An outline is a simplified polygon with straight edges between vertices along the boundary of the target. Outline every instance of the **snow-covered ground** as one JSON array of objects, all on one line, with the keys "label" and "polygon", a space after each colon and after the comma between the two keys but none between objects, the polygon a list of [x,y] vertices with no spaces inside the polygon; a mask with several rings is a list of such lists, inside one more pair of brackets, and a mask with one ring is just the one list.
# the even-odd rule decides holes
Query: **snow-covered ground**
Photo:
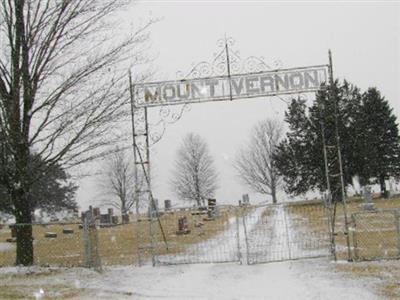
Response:
[{"label": "snow-covered ground", "polygon": [[15,249],[15,245],[14,245],[10,243],[0,242],[0,252],[9,251],[13,249]]},{"label": "snow-covered ground", "polygon": [[[63,269],[49,272],[47,276],[34,276],[35,273],[47,273],[43,269],[37,268],[30,269],[7,268],[0,269],[0,286],[25,284],[36,287],[31,293],[35,298],[54,295],[55,286],[61,284],[76,290],[80,288],[79,295],[75,299],[208,299],[241,299],[245,300],[268,299],[296,300],[339,299],[360,299],[365,300],[378,299],[373,292],[373,285],[366,279],[358,279],[347,277],[340,273],[334,271],[335,265],[326,258],[252,265],[233,263],[185,265],[164,266],[152,267],[148,265],[141,267],[127,266],[106,268],[103,273],[98,273],[84,269]],[[207,259],[211,251],[219,254],[221,245],[229,251],[223,252],[224,258],[229,258],[237,256],[237,241],[234,237],[237,226],[236,221],[232,219],[227,231],[203,243],[201,249],[207,249],[205,253],[197,252],[199,259]],[[292,231],[284,230],[280,225],[285,217],[284,210],[277,208],[272,217],[275,228],[272,235],[274,239],[279,238],[276,251],[288,256],[289,244],[293,238]],[[259,208],[249,215],[246,224],[247,229],[250,233],[257,225],[264,208]],[[246,247],[243,233],[243,224],[239,224],[240,240],[240,247],[243,251]],[[195,251],[191,247],[188,251]],[[291,249],[296,252],[296,247]]]},{"label": "snow-covered ground", "polygon": [[332,273],[329,268],[334,266],[326,260],[319,260],[274,263],[255,265],[240,265],[232,263],[170,266],[133,268],[125,267],[106,270],[105,274],[81,285],[93,291],[85,298],[89,299],[95,295],[102,300],[112,296],[113,299],[128,299],[130,295],[135,299],[277,299],[287,300],[338,299],[379,299],[372,292],[372,288],[365,282],[353,279],[345,278],[336,273]]},{"label": "snow-covered ground", "polygon": [[[153,267],[149,266],[139,267],[115,267],[105,269],[103,273],[98,273],[84,269],[64,269],[60,271],[50,271],[46,277],[44,269],[35,269],[26,271],[13,268],[0,269],[0,286],[14,284],[21,288],[24,284],[36,287],[30,294],[50,297],[56,293],[53,286],[61,285],[75,289],[81,289],[79,295],[72,299],[177,299],[202,299],[207,300],[220,299],[255,300],[259,299],[298,300],[316,300],[359,299],[366,300],[381,299],[373,293],[373,283],[367,279],[356,279],[339,272],[334,272],[334,264],[325,259],[312,259],[300,261],[291,261],[254,265],[242,265],[235,263],[213,264],[183,265]],[[34,273],[42,274],[35,278]],[[8,275],[13,275],[7,279],[3,279]],[[30,274],[20,277],[15,275]]]},{"label": "snow-covered ground", "polygon": [[[316,257],[329,256],[329,241],[328,228],[323,227],[316,229],[309,226],[307,219],[289,212],[284,205],[277,205],[267,207],[267,215],[261,218],[256,216],[257,220],[254,222],[253,216],[246,217],[246,222],[252,222],[257,224],[252,229],[248,230],[249,258],[249,263],[269,262],[295,259]],[[317,216],[314,221],[322,222]]]}]

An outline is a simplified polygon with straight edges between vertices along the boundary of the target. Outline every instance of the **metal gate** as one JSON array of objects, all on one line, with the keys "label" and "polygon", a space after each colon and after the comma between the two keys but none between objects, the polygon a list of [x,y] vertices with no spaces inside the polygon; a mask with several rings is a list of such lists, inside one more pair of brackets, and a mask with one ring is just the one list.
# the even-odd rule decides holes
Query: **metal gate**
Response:
[{"label": "metal gate", "polygon": [[[166,236],[167,243],[162,242],[159,230],[152,230],[155,238],[154,247],[154,262],[156,265],[171,264],[208,263],[235,262],[240,261],[239,234],[239,218],[237,208],[229,206],[217,208],[215,216],[210,217],[206,211],[201,211],[191,208],[185,208],[170,212],[160,216],[160,221]],[[179,223],[183,220],[186,223],[179,228]]]},{"label": "metal gate", "polygon": [[249,213],[243,216],[247,249],[247,264],[253,264],[307,258],[311,258],[327,256],[331,256],[330,238],[328,218],[327,212],[323,204],[319,203],[306,204],[296,203],[286,204],[270,205],[257,208],[254,213]]},{"label": "metal gate", "polygon": [[[148,249],[154,265],[169,264],[239,262],[251,264],[327,256],[331,255],[331,243],[327,211],[323,204],[319,203],[297,203],[257,206],[233,207],[234,206],[220,207],[215,217],[209,218],[205,212],[200,212],[192,208],[187,208],[165,213],[159,217],[167,242],[163,242],[162,233],[155,221],[152,226],[151,235],[147,240]],[[187,225],[179,230],[179,223],[184,218]]]}]

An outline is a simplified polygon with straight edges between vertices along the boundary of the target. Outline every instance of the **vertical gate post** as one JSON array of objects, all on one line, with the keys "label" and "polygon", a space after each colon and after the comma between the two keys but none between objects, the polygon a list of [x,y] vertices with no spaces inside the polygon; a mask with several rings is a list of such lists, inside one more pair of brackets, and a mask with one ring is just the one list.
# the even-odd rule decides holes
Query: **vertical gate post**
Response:
[{"label": "vertical gate post", "polygon": [[149,226],[150,242],[152,262],[152,266],[155,267],[156,265],[156,259],[155,248],[155,244],[153,222],[153,209],[151,201],[150,203],[150,207]]},{"label": "vertical gate post", "polygon": [[353,228],[352,232],[353,242],[353,259],[355,260],[359,260],[359,255],[357,233],[357,227],[356,218],[356,214],[352,214],[351,216]]},{"label": "vertical gate post", "polygon": [[235,208],[236,227],[236,232],[237,250],[237,257],[240,264],[242,263],[241,251],[240,246],[240,234],[239,217],[239,212],[240,208],[239,206],[236,210]]},{"label": "vertical gate post", "polygon": [[136,224],[136,229],[137,249],[137,258],[138,266],[141,267],[142,265],[142,261],[141,257],[142,245],[145,243],[142,243],[142,235],[140,232],[140,228],[141,224],[140,219],[138,213],[137,215],[136,222],[133,224]]},{"label": "vertical gate post", "polygon": [[398,253],[398,257],[400,257],[400,219],[399,210],[394,210],[395,219],[395,223],[397,236],[397,243]]},{"label": "vertical gate post", "polygon": [[91,258],[91,250],[90,252],[91,246],[91,242],[89,236],[89,223],[88,212],[84,213],[83,224],[83,232],[84,252],[84,266],[90,268],[92,259]]},{"label": "vertical gate post", "polygon": [[93,268],[98,271],[101,271],[101,262],[99,252],[99,243],[98,238],[97,231],[94,218],[91,210],[90,210],[85,213],[84,212],[83,229],[84,251],[84,256],[85,266],[89,268]]},{"label": "vertical gate post", "polygon": [[245,213],[242,209],[242,220],[244,231],[245,240],[246,252],[246,264],[248,265],[250,264],[249,257],[249,251],[248,234],[246,224],[246,211]]},{"label": "vertical gate post", "polygon": [[333,226],[332,222],[333,218],[332,213],[332,207],[330,199],[330,195],[326,195],[322,195],[321,198],[323,199],[324,205],[324,211],[327,218],[327,224],[329,235],[330,248],[330,252],[332,257],[335,261],[337,260],[336,251],[335,239],[333,235],[334,234],[333,230]]}]

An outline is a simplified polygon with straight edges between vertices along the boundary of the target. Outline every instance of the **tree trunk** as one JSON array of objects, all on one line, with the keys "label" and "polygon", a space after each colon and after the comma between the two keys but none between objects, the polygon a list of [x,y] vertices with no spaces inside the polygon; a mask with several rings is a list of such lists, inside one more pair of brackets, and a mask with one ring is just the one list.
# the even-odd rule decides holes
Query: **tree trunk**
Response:
[{"label": "tree trunk", "polygon": [[271,191],[272,200],[273,204],[277,204],[276,189],[274,188],[272,188]]},{"label": "tree trunk", "polygon": [[123,199],[121,199],[121,215],[122,217],[125,213],[126,215],[126,207],[125,200]]},{"label": "tree trunk", "polygon": [[381,193],[381,197],[386,198],[388,197],[388,193],[386,189],[385,176],[383,175],[382,174],[379,178],[380,189]]},{"label": "tree trunk", "polygon": [[33,254],[33,244],[31,211],[27,196],[23,188],[20,187],[12,193],[12,199],[15,204],[15,208],[16,226],[17,246],[16,253],[16,265],[21,265],[28,266],[33,264],[34,257]]}]

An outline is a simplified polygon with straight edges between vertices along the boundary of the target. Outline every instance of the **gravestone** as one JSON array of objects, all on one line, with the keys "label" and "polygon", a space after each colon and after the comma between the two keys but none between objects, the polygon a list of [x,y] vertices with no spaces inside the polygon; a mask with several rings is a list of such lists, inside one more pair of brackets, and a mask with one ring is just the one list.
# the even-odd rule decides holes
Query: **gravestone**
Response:
[{"label": "gravestone", "polygon": [[178,231],[176,233],[177,235],[188,234],[190,233],[190,229],[189,231],[188,226],[187,218],[185,215],[184,217],[180,217],[178,220]]},{"label": "gravestone", "polygon": [[63,230],[63,234],[73,234],[74,232],[75,231],[71,228],[64,228]]},{"label": "gravestone", "polygon": [[108,214],[101,214],[100,217],[100,225],[106,225],[111,224],[111,216]]},{"label": "gravestone", "polygon": [[101,208],[97,207],[93,209],[93,214],[94,218],[96,218],[100,217],[100,209]]},{"label": "gravestone", "polygon": [[167,199],[168,200],[164,200],[164,210],[166,211],[170,211],[171,209],[171,200]]},{"label": "gravestone", "polygon": [[365,186],[363,189],[363,198],[364,202],[362,205],[363,210],[368,211],[374,211],[375,209],[375,208],[374,204],[372,200],[372,196],[371,187],[369,186]]},{"label": "gravestone", "polygon": [[123,214],[122,217],[122,223],[126,224],[129,223],[130,219],[130,218],[129,214]]},{"label": "gravestone", "polygon": [[249,195],[247,194],[243,194],[242,197],[242,204],[245,205],[245,206],[250,204],[249,199]]},{"label": "gravestone", "polygon": [[45,232],[45,238],[57,238],[57,233],[53,232]]},{"label": "gravestone", "polygon": [[17,234],[17,232],[16,225],[9,225],[9,227],[11,230],[11,238],[16,238]]},{"label": "gravestone", "polygon": [[218,213],[216,203],[216,199],[208,199],[208,204],[207,211],[208,221],[213,220],[217,217]]}]

